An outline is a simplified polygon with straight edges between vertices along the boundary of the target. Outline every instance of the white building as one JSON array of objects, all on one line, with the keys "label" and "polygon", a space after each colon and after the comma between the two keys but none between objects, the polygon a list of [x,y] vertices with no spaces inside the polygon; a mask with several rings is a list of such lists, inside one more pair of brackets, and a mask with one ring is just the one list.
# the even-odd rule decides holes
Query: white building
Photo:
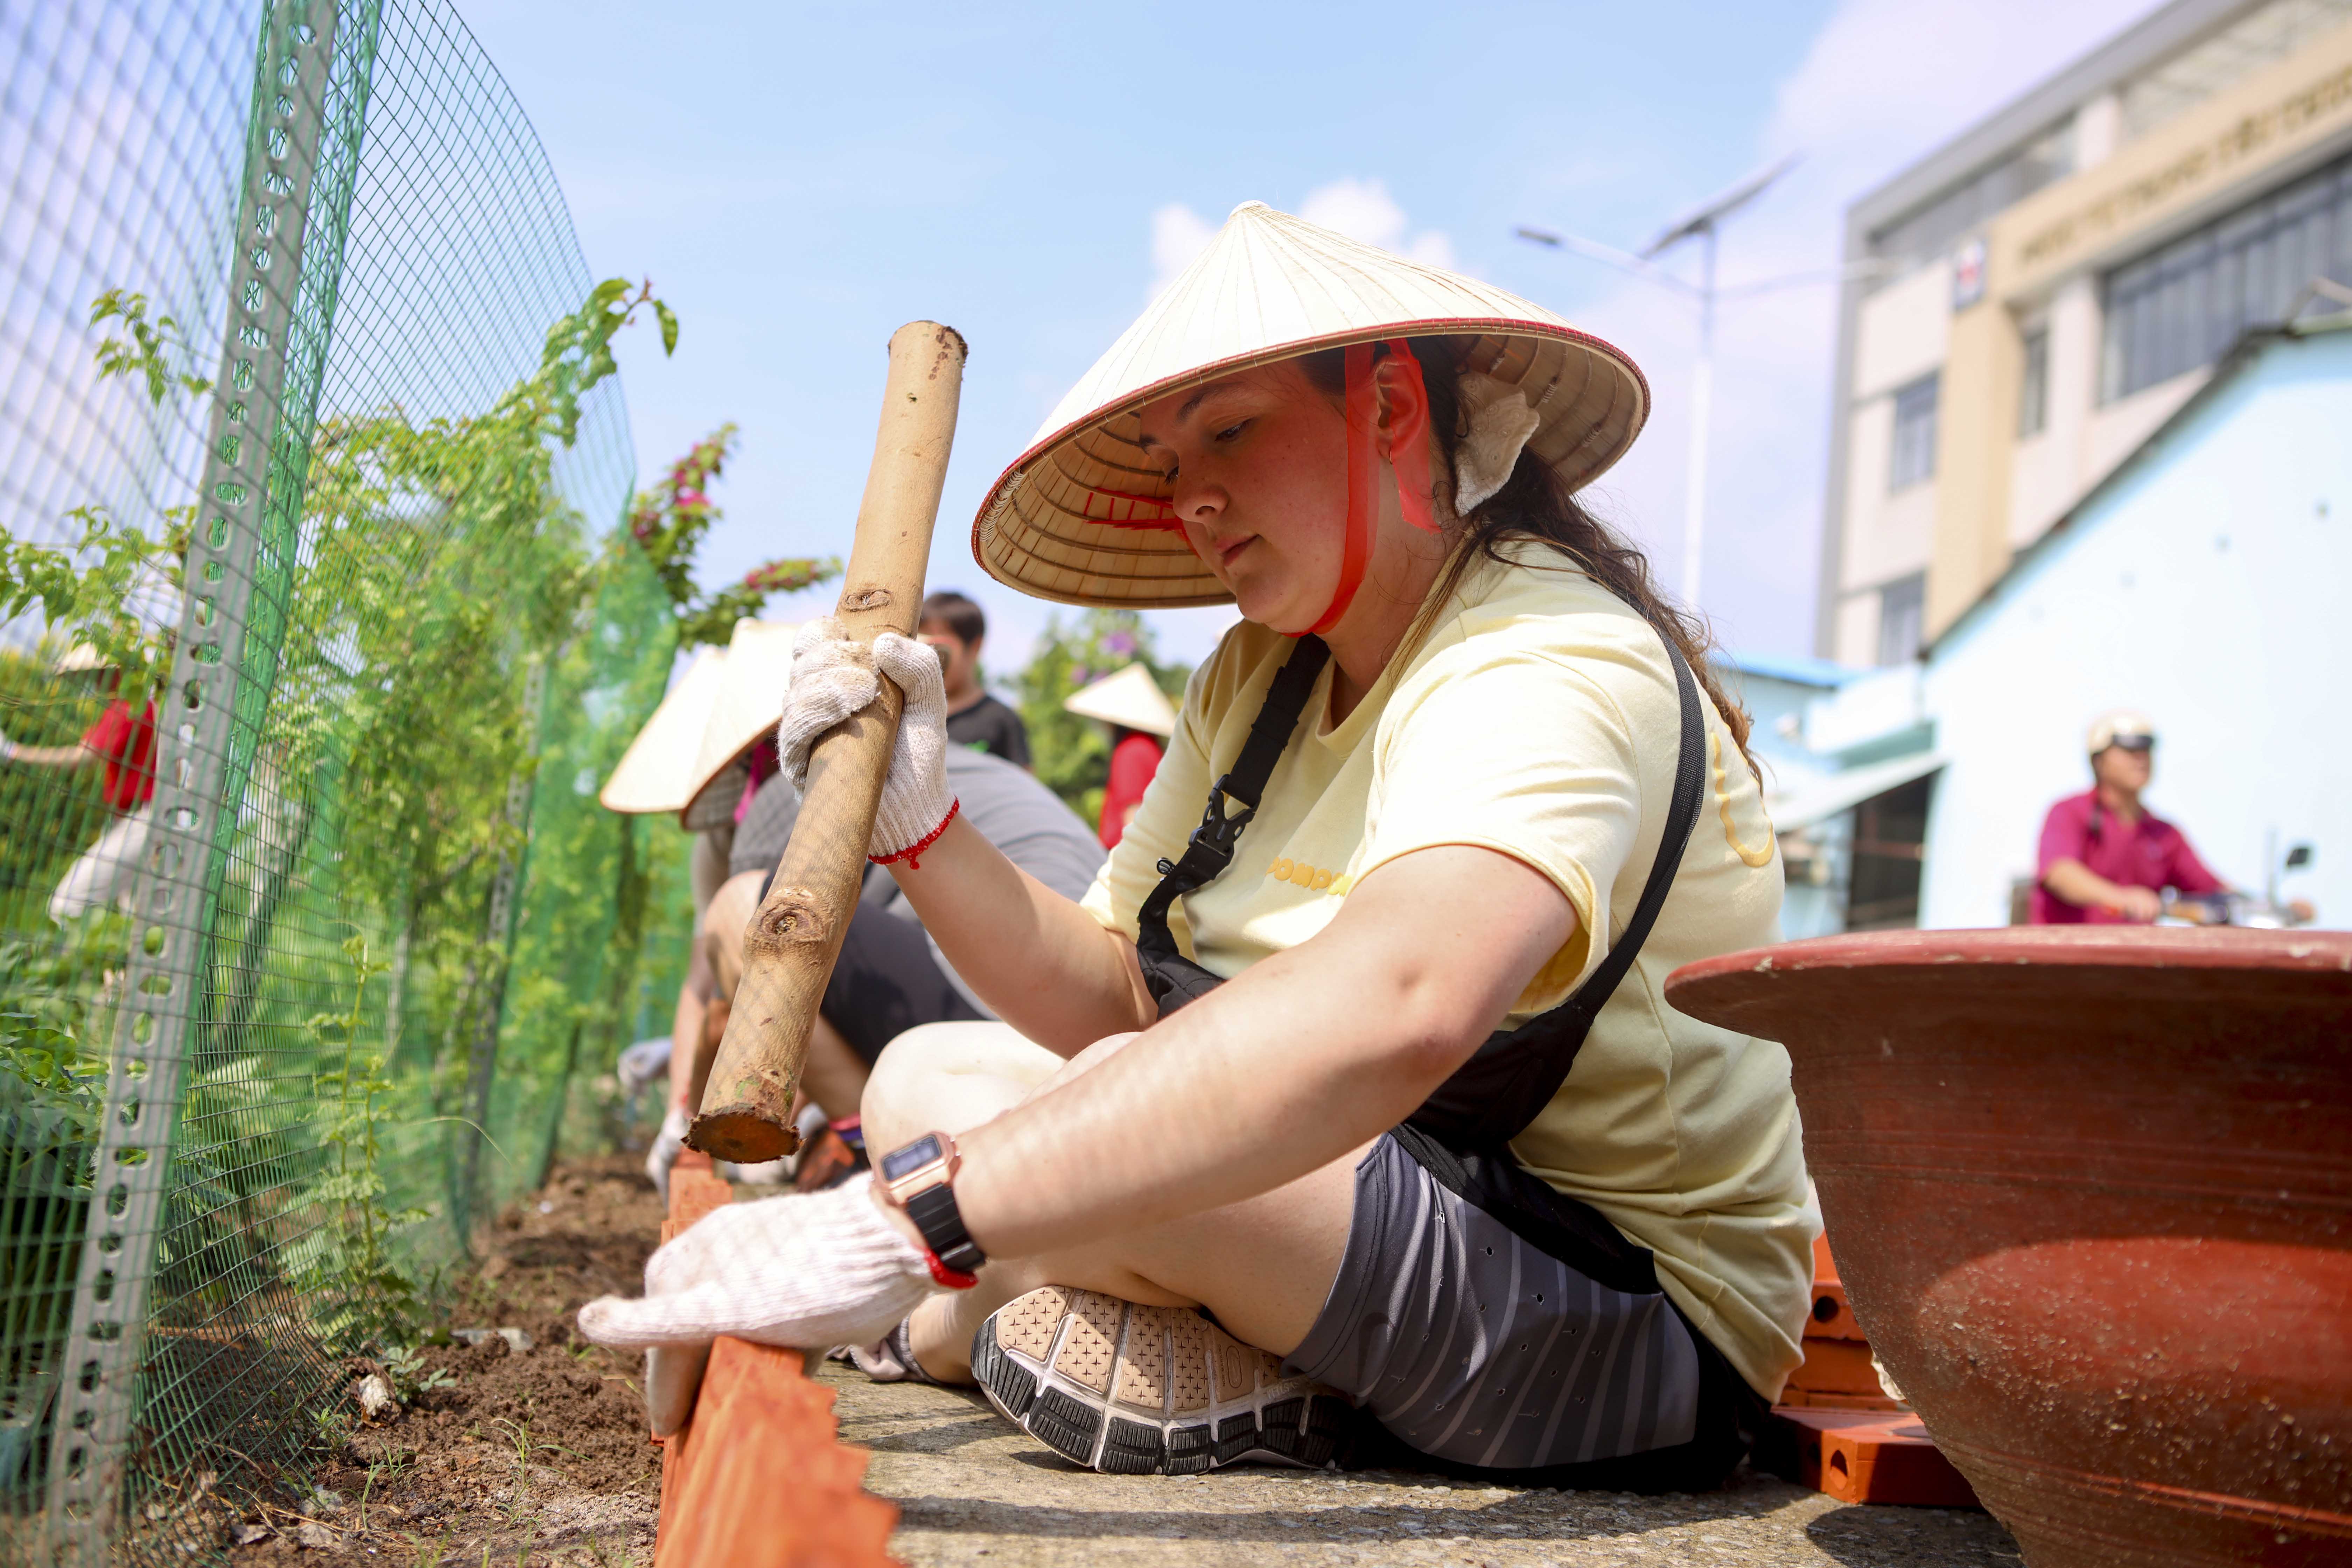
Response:
[{"label": "white building", "polygon": [[1916,923],[1931,928],[2007,924],[2015,889],[2033,876],[2040,826],[2051,803],[2090,786],[2082,737],[2093,718],[2118,706],[2145,710],[2160,730],[2149,806],[2181,827],[2210,867],[2233,886],[2262,891],[2290,845],[2313,844],[2315,864],[2288,877],[2280,893],[2315,900],[2326,925],[2352,923],[2352,728],[2343,720],[2340,688],[2352,654],[2352,312],[2245,337],[2166,420],[2031,546],[1916,661],[1870,673],[1813,701],[1803,725],[1810,747],[1848,763],[1847,793],[1901,778],[1924,807]]},{"label": "white building", "polygon": [[1848,665],[1902,665],[1956,621],[2000,574],[2195,394],[2223,351],[2249,328],[2289,319],[2320,277],[2352,284],[2352,0],[2177,0],[1860,199],[1847,214],[1846,258],[1862,268],[1843,297],[1816,651]]}]

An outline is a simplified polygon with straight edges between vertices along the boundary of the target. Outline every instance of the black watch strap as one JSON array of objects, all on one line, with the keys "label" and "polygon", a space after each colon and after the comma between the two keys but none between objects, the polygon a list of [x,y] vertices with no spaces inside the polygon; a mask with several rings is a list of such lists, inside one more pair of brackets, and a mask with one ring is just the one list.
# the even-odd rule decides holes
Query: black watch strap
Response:
[{"label": "black watch strap", "polygon": [[961,1216],[951,1184],[943,1181],[907,1198],[904,1206],[936,1257],[948,1268],[962,1274],[973,1274],[987,1260],[984,1254],[971,1237]]}]

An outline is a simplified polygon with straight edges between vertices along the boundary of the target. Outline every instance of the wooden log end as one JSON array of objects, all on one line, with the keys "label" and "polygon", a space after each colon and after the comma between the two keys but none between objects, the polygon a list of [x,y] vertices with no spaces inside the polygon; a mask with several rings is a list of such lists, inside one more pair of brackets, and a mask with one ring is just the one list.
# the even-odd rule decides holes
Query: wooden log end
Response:
[{"label": "wooden log end", "polygon": [[796,1153],[801,1140],[791,1121],[778,1119],[758,1104],[738,1101],[696,1116],[684,1138],[688,1145],[718,1159],[740,1163],[756,1163]]}]

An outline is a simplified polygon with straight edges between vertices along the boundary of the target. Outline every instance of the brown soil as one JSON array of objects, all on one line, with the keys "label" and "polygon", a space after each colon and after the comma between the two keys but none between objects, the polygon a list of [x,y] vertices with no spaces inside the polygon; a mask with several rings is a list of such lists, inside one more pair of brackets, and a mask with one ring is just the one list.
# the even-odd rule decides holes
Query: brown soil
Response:
[{"label": "brown soil", "polygon": [[425,1350],[421,1380],[444,1385],[407,1394],[399,1417],[365,1425],[352,1402],[350,1435],[312,1477],[320,1494],[247,1507],[235,1530],[255,1540],[230,1547],[233,1563],[415,1564],[632,1564],[650,1562],[658,1502],[658,1450],[649,1442],[640,1400],[637,1361],[579,1340],[571,1319],[582,1303],[601,1293],[636,1293],[661,1221],[660,1205],[632,1155],[617,1154],[568,1163],[541,1192],[502,1215],[449,1317],[450,1327],[521,1328],[532,1345],[518,1354],[500,1338]]}]

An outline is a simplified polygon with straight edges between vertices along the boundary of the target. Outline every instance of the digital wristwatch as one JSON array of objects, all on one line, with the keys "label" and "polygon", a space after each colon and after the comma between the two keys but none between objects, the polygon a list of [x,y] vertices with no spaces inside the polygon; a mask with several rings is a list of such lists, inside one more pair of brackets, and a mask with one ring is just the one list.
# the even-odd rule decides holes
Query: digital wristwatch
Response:
[{"label": "digital wristwatch", "polygon": [[882,1156],[877,1173],[890,1202],[907,1214],[926,1241],[926,1261],[938,1283],[950,1289],[969,1289],[976,1284],[976,1271],[987,1259],[964,1226],[952,1187],[961,1160],[951,1135],[931,1131]]}]

